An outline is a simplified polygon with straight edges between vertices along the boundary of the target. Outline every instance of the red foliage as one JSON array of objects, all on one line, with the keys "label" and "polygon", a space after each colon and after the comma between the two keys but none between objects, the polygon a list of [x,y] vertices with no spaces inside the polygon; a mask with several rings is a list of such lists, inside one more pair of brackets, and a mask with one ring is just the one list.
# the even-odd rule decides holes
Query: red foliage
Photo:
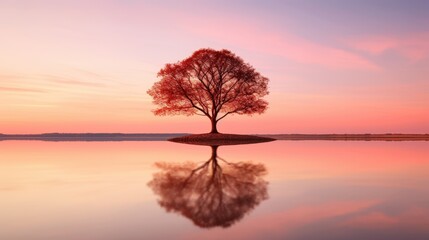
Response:
[{"label": "red foliage", "polygon": [[262,178],[268,172],[263,164],[255,164],[248,162],[239,162],[235,163],[226,161],[217,155],[218,146],[212,146],[212,153],[209,160],[200,165],[192,162],[180,163],[173,164],[162,162],[157,162],[156,165],[161,171],[154,174],[154,178],[148,184],[159,198],[158,203],[169,212],[176,212],[190,219],[198,226],[208,228],[220,226],[225,228],[230,226],[241,219],[264,200],[268,199],[267,182]]},{"label": "red foliage", "polygon": [[196,114],[206,116],[212,121],[212,132],[217,132],[216,125],[218,121],[231,114],[252,114],[256,113],[261,114],[267,109],[268,102],[261,98],[268,94],[267,88],[268,79],[257,73],[253,67],[246,63],[239,57],[227,50],[199,49],[190,57],[174,64],[167,64],[164,68],[159,71],[158,76],[162,79],[155,83],[149,91],[148,89],[148,94],[153,97],[154,103],[159,106],[154,112],[156,115],[179,114],[191,115]]}]

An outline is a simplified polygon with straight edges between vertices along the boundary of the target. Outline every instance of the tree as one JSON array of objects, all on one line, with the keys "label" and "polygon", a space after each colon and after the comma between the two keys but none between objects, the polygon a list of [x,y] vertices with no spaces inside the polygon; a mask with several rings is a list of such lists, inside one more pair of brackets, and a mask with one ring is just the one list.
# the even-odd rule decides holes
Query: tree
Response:
[{"label": "tree", "polygon": [[179,163],[173,163],[157,162],[156,166],[160,168],[160,172],[154,174],[153,178],[148,184],[159,197],[158,203],[169,212],[176,212],[188,218],[193,221],[195,225],[205,228],[218,227],[228,227],[235,223],[241,219],[264,200],[268,199],[267,182],[262,178],[268,172],[263,164],[256,164],[248,162],[239,162],[235,163],[226,161],[217,155],[218,146],[211,146],[212,150],[210,159],[200,165],[193,162]]},{"label": "tree", "polygon": [[154,110],[155,115],[172,115],[177,114],[194,115],[200,115],[208,117],[211,122],[211,133],[218,133],[217,124],[220,120],[231,114],[246,114],[251,115],[255,113],[262,114],[267,108],[268,102],[262,99],[268,92],[268,78],[264,77],[259,73],[250,65],[246,63],[239,57],[227,50],[200,49],[195,52],[189,57],[174,64],[166,64],[164,68],[159,71],[158,75],[161,79],[157,82],[148,90],[148,94],[153,97],[153,102],[160,107]]}]

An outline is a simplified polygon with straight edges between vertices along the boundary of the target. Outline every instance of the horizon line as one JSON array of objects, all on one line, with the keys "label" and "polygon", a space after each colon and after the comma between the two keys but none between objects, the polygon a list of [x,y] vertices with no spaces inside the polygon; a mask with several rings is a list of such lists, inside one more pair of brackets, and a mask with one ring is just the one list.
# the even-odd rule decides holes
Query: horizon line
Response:
[{"label": "horizon line", "polygon": [[[133,133],[127,132],[46,132],[44,133],[0,133],[0,135],[16,135],[14,136],[23,135],[46,135],[50,134],[54,135],[54,134],[58,135],[63,134],[75,135],[82,134],[115,134],[128,135],[145,134],[149,135],[162,134],[202,134],[200,133],[178,132],[131,132]],[[262,135],[429,135],[429,133],[414,133],[392,132],[386,132],[384,133],[233,133],[236,134],[241,134]],[[227,134],[227,132],[218,132],[221,134]],[[203,132],[206,133],[208,132]]]}]

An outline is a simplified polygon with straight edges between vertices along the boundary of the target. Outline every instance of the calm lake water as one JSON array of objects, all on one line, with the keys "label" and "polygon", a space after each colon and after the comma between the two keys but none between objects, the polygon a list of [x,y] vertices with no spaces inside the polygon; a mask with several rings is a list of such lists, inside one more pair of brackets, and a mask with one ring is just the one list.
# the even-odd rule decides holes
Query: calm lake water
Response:
[{"label": "calm lake water", "polygon": [[429,142],[282,141],[247,145],[211,147],[179,144],[164,141],[122,142],[52,142],[30,141],[2,141],[0,147],[0,239],[10,240],[29,239],[93,240],[100,239],[332,239],[429,239]]}]

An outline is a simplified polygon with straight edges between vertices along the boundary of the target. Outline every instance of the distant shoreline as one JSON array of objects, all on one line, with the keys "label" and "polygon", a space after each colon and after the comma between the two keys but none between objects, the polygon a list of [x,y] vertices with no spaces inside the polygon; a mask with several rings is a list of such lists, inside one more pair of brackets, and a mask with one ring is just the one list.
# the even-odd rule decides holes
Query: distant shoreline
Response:
[{"label": "distant shoreline", "polygon": [[164,134],[156,133],[134,133],[130,134],[126,133],[46,133],[44,134],[0,134],[0,141],[5,140],[28,140],[51,141],[165,141],[171,138],[184,136],[189,134],[181,133],[168,133]]},{"label": "distant shoreline", "polygon": [[[132,134],[124,133],[46,133],[44,134],[0,134],[0,141],[9,140],[27,140],[50,141],[165,141],[169,139],[189,135],[186,133],[130,133]],[[340,141],[429,141],[429,134],[255,134],[255,136],[267,137],[279,140],[288,140],[292,141],[303,140],[317,140]]]},{"label": "distant shoreline", "polygon": [[268,134],[264,135],[260,135],[260,136],[273,138],[277,140],[295,140],[293,141],[302,140],[319,140],[342,141],[429,141],[429,134]]}]

